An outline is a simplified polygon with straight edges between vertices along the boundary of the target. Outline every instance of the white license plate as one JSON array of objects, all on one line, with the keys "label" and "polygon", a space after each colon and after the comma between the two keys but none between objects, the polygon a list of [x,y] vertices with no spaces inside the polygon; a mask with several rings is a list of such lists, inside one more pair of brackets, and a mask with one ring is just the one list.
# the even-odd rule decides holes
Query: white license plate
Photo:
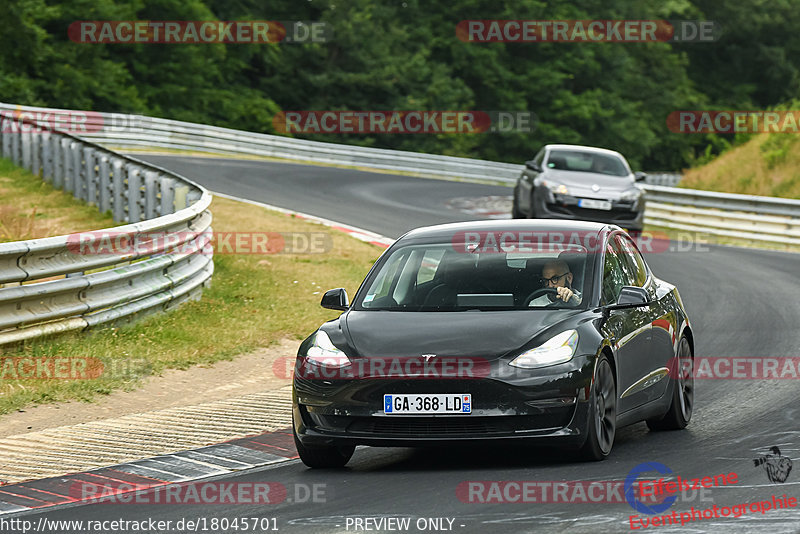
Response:
[{"label": "white license plate", "polygon": [[390,415],[405,414],[471,414],[471,394],[384,394],[384,414]]},{"label": "white license plate", "polygon": [[612,206],[611,202],[603,200],[585,199],[580,199],[578,202],[578,206],[583,208],[594,209],[607,210],[611,210]]}]

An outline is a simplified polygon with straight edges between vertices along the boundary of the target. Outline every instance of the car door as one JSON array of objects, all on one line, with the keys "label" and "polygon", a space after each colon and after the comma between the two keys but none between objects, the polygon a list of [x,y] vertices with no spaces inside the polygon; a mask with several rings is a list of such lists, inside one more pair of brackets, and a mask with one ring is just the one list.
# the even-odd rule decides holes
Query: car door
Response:
[{"label": "car door", "polygon": [[[646,307],[628,309],[612,311],[604,326],[604,334],[611,340],[616,359],[618,380],[619,414],[633,409],[647,402],[648,376],[652,369],[649,360],[651,341],[651,321]],[[617,300],[622,287],[636,285],[636,279],[622,249],[620,240],[615,233],[610,237],[605,250],[603,273],[601,305],[614,304]]]},{"label": "car door", "polygon": [[648,374],[651,378],[648,387],[643,390],[646,402],[658,399],[665,393],[668,383],[667,374],[671,360],[675,355],[675,336],[678,328],[674,311],[669,302],[667,290],[659,289],[657,280],[651,273],[646,263],[630,237],[626,234],[617,234],[620,245],[629,266],[635,277],[635,285],[646,289],[652,304],[643,311],[648,317],[651,327],[651,335],[650,348],[645,360],[649,369]]}]

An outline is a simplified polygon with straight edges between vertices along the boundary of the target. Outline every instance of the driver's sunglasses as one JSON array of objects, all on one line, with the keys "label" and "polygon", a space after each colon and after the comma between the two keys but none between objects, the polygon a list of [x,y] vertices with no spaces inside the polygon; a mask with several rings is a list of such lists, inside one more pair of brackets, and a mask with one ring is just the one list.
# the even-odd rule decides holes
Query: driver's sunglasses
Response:
[{"label": "driver's sunglasses", "polygon": [[566,276],[569,272],[565,273],[561,274],[563,275],[554,276],[550,278],[540,278],[539,280],[540,284],[544,286],[548,285],[548,283],[557,284],[562,277]]}]

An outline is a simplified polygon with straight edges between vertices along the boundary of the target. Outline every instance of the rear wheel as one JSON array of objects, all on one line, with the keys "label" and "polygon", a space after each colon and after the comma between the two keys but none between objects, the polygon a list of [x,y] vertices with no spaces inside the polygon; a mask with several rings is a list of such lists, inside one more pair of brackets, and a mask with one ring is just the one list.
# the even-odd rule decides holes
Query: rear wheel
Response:
[{"label": "rear wheel", "polygon": [[307,447],[302,444],[297,436],[296,431],[293,431],[295,444],[298,453],[301,460],[307,467],[314,468],[336,468],[345,466],[354,454],[355,446],[337,446],[315,447]]},{"label": "rear wheel", "polygon": [[691,419],[693,408],[693,394],[694,390],[693,373],[693,357],[690,345],[686,337],[682,337],[679,342],[676,363],[678,368],[670,372],[671,376],[676,377],[670,406],[663,418],[646,420],[650,430],[654,431],[669,430],[679,430],[685,428]]},{"label": "rear wheel", "polygon": [[591,397],[589,418],[587,426],[587,439],[580,451],[580,455],[584,460],[595,461],[603,460],[610,454],[614,441],[616,426],[616,388],[610,363],[605,355],[601,355],[597,363]]}]

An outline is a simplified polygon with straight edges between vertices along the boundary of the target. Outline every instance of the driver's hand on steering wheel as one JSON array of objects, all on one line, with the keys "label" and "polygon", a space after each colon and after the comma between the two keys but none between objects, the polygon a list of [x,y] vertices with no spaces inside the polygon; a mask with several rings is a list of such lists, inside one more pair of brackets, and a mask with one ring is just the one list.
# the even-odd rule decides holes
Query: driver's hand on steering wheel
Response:
[{"label": "driver's hand on steering wheel", "polygon": [[557,297],[561,299],[565,302],[569,302],[573,297],[579,304],[580,300],[574,292],[570,288],[566,287],[556,287],[557,293]]}]

